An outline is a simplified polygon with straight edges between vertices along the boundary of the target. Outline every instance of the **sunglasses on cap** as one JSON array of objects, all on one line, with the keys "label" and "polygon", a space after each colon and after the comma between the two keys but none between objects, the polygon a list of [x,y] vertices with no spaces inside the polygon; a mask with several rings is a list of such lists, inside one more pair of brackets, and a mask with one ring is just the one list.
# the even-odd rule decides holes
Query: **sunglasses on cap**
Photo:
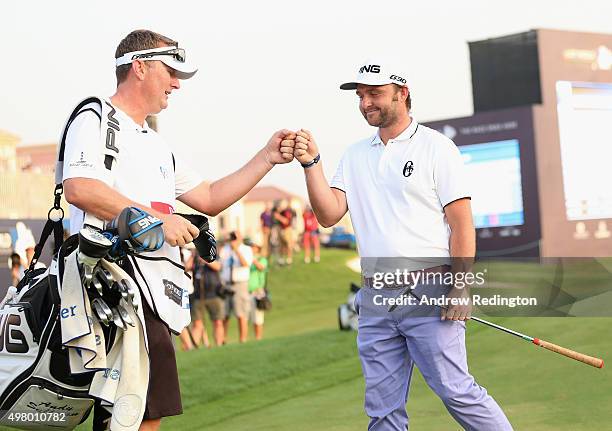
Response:
[{"label": "sunglasses on cap", "polygon": [[151,58],[157,56],[165,56],[165,55],[173,57],[179,62],[184,63],[186,59],[185,52],[184,48],[175,48],[170,50],[154,53],[137,54],[132,57],[132,60],[139,59],[144,59]]},{"label": "sunglasses on cap", "polygon": [[186,63],[186,56],[185,49],[176,47],[162,47],[158,48],[129,52],[116,59],[116,66],[118,67],[130,63],[135,60],[157,60],[162,56],[170,56],[176,61],[182,63]]}]

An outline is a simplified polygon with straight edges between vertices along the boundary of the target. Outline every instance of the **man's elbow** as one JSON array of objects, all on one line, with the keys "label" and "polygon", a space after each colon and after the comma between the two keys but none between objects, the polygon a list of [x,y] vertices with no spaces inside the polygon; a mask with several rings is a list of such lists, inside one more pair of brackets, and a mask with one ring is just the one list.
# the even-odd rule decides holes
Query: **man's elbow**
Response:
[{"label": "man's elbow", "polygon": [[222,212],[222,209],[210,208],[204,208],[201,210],[200,211],[208,216],[212,217],[216,217],[218,215]]},{"label": "man's elbow", "polygon": [[71,204],[79,208],[82,208],[86,194],[83,192],[82,188],[76,185],[69,182],[64,182],[64,193],[66,201]]},{"label": "man's elbow", "polygon": [[329,228],[333,226],[338,223],[339,219],[331,219],[321,218],[317,217],[320,225],[325,228]]}]

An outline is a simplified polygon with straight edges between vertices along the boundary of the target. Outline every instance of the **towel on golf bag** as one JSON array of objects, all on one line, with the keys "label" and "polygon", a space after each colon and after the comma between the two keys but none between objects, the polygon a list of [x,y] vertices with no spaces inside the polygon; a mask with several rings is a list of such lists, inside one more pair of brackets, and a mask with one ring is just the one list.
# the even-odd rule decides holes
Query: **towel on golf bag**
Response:
[{"label": "towel on golf bag", "polygon": [[[149,360],[143,311],[141,306],[136,313],[134,308],[122,299],[122,304],[135,324],[135,328],[128,325],[126,331],[119,327],[108,355],[105,354],[106,341],[99,321],[92,313],[87,293],[81,282],[75,252],[66,259],[64,275],[61,292],[61,314],[62,344],[69,350],[71,372],[78,373],[97,369],[90,386],[89,394],[101,400],[101,404],[112,414],[111,431],[137,431],[144,415],[149,376]],[[101,264],[108,270],[116,281],[131,278],[120,267],[101,259]],[[135,296],[139,296],[138,289]]]},{"label": "towel on golf bag", "polygon": [[[192,284],[191,280],[184,274],[183,270],[163,260],[152,261],[132,257],[132,265],[138,267],[134,279],[142,289],[142,294],[154,313],[177,335],[190,323],[191,319],[188,297],[188,290]],[[100,114],[102,120],[99,139],[99,150],[107,167],[99,179],[104,182],[112,188],[116,188],[118,180],[114,167],[120,160],[124,153],[122,149],[124,142],[123,137],[127,130],[131,130],[130,124],[125,124],[115,108],[107,98],[94,96],[86,99],[79,103],[64,128],[64,139],[66,135],[66,130],[78,113],[90,110]],[[178,247],[173,247],[165,243],[159,250],[147,253],[148,257],[156,259],[165,258],[175,262],[180,262],[180,253]],[[73,234],[78,231],[74,226],[81,226],[85,217],[82,211],[75,207],[71,207],[71,229]],[[64,162],[63,157],[58,157],[55,174],[55,184],[61,184],[64,179]],[[176,190],[172,189],[169,193],[161,202],[174,202]],[[147,204],[151,200],[136,196],[130,195],[133,200]],[[148,183],[150,187],[162,189],[156,180],[149,179]],[[172,152],[168,148],[168,157],[174,159]],[[124,161],[124,163],[131,163],[134,161]]]},{"label": "towel on golf bag", "polygon": [[62,345],[68,348],[70,370],[72,374],[79,374],[93,370],[102,370],[106,368],[106,363],[105,341],[100,322],[93,314],[87,293],[81,281],[77,260],[77,253],[73,253],[66,258],[63,281],[61,288],[61,306],[60,313],[61,323]]}]

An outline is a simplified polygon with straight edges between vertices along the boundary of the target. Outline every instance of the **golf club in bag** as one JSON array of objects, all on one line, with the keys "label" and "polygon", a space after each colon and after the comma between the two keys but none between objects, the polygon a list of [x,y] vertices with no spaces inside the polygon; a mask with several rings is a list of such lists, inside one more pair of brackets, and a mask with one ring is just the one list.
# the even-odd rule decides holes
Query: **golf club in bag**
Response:
[{"label": "golf club in bag", "polygon": [[[63,242],[62,211],[59,205],[61,190],[56,189],[56,203],[50,211],[32,262],[18,286],[10,290],[0,304],[0,398],[0,425],[30,430],[50,428],[69,430],[86,420],[94,404],[94,398],[88,393],[95,371],[72,375],[69,364],[68,350],[62,346],[61,319],[69,310],[60,308],[65,261],[71,254],[76,253],[81,281],[90,299],[93,316],[107,326],[105,330],[106,352],[110,349],[117,328],[126,329],[134,324],[122,304],[128,304],[137,309],[138,305],[134,296],[135,282],[129,279],[115,280],[108,270],[121,255],[158,249],[163,243],[162,221],[137,208],[127,208],[110,224],[108,231],[101,231],[86,225],[77,235],[73,235]],[[51,232],[55,239],[54,256],[48,269],[33,269]],[[57,212],[57,216],[52,218],[52,212]]]}]

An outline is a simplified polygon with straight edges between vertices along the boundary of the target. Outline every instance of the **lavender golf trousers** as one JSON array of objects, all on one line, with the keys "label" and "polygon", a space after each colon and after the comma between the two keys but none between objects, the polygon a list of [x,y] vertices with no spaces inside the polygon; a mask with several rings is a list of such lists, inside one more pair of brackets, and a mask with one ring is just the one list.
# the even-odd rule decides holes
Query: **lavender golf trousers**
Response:
[{"label": "lavender golf trousers", "polygon": [[[406,407],[413,367],[417,366],[429,386],[438,396],[454,419],[466,430],[485,431],[503,431],[512,430],[512,426],[495,400],[487,393],[486,389],[478,385],[468,371],[465,343],[465,323],[456,321],[440,321],[440,309],[429,305],[404,305],[388,313],[386,305],[380,305],[384,298],[393,298],[399,294],[399,290],[362,288],[357,295],[355,304],[359,312],[358,348],[366,385],[365,410],[370,418],[368,431],[407,431],[409,420]],[[418,287],[414,290],[419,296],[428,293]]]}]

